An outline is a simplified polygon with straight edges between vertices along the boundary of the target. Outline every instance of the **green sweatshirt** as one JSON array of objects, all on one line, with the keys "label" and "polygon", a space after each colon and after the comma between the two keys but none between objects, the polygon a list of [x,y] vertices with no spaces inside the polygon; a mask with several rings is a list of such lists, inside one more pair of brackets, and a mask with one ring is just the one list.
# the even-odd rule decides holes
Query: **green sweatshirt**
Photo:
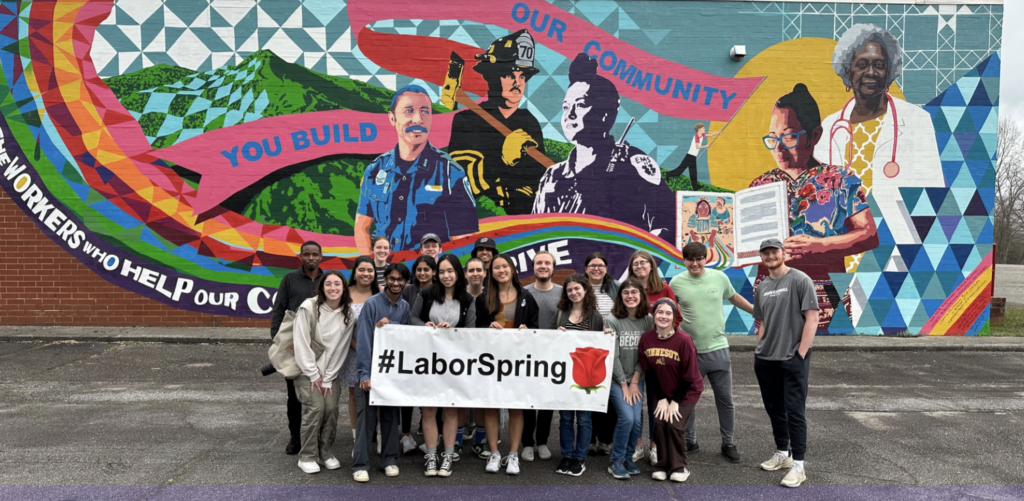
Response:
[{"label": "green sweatshirt", "polygon": [[654,329],[653,317],[649,314],[640,319],[622,319],[609,315],[605,323],[606,327],[614,331],[616,335],[616,346],[613,370],[613,381],[617,383],[630,382],[635,371],[640,371],[640,380],[644,380],[644,373],[638,362],[638,347],[641,336],[646,332]]}]

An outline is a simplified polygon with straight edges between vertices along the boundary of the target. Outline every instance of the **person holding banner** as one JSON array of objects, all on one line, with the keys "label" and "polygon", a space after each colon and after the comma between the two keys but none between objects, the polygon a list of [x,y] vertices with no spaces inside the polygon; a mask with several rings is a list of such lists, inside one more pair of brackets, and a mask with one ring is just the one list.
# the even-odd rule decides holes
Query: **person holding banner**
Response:
[{"label": "person holding banner", "polygon": [[662,454],[654,466],[652,477],[655,481],[668,479],[675,482],[684,482],[690,474],[688,469],[685,431],[689,418],[704,388],[698,365],[695,346],[690,336],[677,328],[674,323],[679,317],[678,307],[674,300],[664,298],[657,301],[654,306],[654,318],[655,328],[643,334],[639,346],[638,361],[646,376],[648,398],[657,403],[651,425],[654,435],[654,442]]},{"label": "person holding banner", "polygon": [[298,399],[302,405],[302,422],[300,432],[301,449],[299,453],[298,467],[308,474],[320,472],[319,463],[332,470],[340,468],[342,463],[334,456],[332,449],[336,433],[340,388],[337,378],[341,368],[349,353],[348,347],[352,337],[355,321],[350,291],[339,271],[332,270],[325,273],[318,282],[315,297],[308,298],[298,309],[294,324],[294,349],[296,363],[301,373],[294,381]]},{"label": "person holding banner", "polygon": [[384,291],[371,297],[364,305],[356,325],[357,348],[357,369],[360,385],[356,392],[358,428],[353,461],[353,479],[358,482],[368,482],[369,442],[376,426],[377,415],[379,410],[381,426],[381,464],[386,476],[393,477],[400,473],[397,464],[398,450],[397,423],[399,416],[399,408],[370,405],[371,383],[370,379],[375,328],[382,327],[388,323],[409,324],[409,305],[400,296],[410,278],[410,272],[403,263],[391,263],[385,269],[385,278],[387,286]]},{"label": "person holding banner", "polygon": [[[452,254],[445,254],[440,257],[438,269],[438,283],[421,291],[417,297],[411,312],[411,324],[443,329],[475,326],[476,320],[475,300],[466,290],[466,280],[460,261]],[[445,449],[439,460],[436,452],[438,432],[435,420],[437,407],[426,407],[422,409],[423,419],[423,433],[426,444],[425,475],[448,477],[452,472],[457,437],[458,417],[458,409],[449,406],[443,410],[443,437]]]},{"label": "person holding banner", "polygon": [[[500,330],[505,328],[534,329],[538,328],[538,306],[532,295],[521,286],[513,260],[507,256],[499,254],[492,259],[490,275],[485,293],[476,298],[477,321],[476,327]],[[497,473],[502,463],[506,464],[506,474],[517,476],[520,472],[518,452],[524,426],[523,410],[519,409],[509,409],[510,454],[503,462],[498,447],[499,431],[499,409],[484,409],[484,421],[487,441],[490,449],[485,470],[489,473]]]},{"label": "person holding banner", "polygon": [[[537,252],[533,259],[534,282],[524,288],[534,297],[538,305],[539,311],[538,317],[540,326],[548,326],[555,318],[563,288],[552,281],[555,263],[553,254],[545,249]],[[530,410],[524,410],[523,451],[521,455],[522,460],[530,462],[535,459],[535,455],[541,459],[546,460],[551,458],[551,453],[547,445],[550,433],[554,411],[549,409]]]},{"label": "person holding banner", "polygon": [[[357,321],[365,301],[380,291],[376,278],[376,269],[374,260],[367,256],[360,256],[354,261],[352,273],[348,283],[348,290],[350,294],[354,316],[353,322]],[[356,367],[357,363],[356,340],[354,335],[351,340],[349,352],[341,369],[339,379],[342,385],[348,387],[349,397],[348,405],[352,435],[355,441],[357,429],[355,389],[359,383],[358,375]]]},{"label": "person holding banner", "polygon": [[[597,309],[606,321],[613,308],[615,296],[619,285],[608,272],[608,261],[602,252],[592,252],[584,259],[585,271],[594,290],[597,301]],[[614,407],[609,406],[608,412],[593,412],[591,416],[593,427],[592,442],[588,452],[592,454],[601,454],[606,455],[611,453],[615,425],[617,420]]]},{"label": "person holding banner", "polygon": [[[482,258],[474,257],[467,261],[465,269],[468,286],[467,291],[475,300],[484,293],[484,284],[487,278],[487,266],[493,256],[492,252],[488,250],[486,263]],[[489,448],[482,445],[486,438],[486,433],[484,427],[479,425],[470,417],[469,413],[473,412],[473,418],[482,419],[485,410],[479,409],[474,411],[463,409],[460,413],[460,427],[471,430],[471,449],[482,459],[486,459],[489,454]],[[461,457],[462,440],[458,440],[456,445],[457,453],[456,458]]]},{"label": "person holding banner", "polygon": [[[402,293],[402,297],[411,307],[415,304],[418,294],[423,290],[431,286],[436,282],[437,266],[436,258],[428,252],[423,252],[413,263],[412,272],[415,278],[405,288]],[[400,442],[402,454],[406,454],[416,449],[417,445],[415,440],[411,435],[413,407],[401,407],[401,413],[402,421],[401,425],[402,435]],[[424,235],[424,249],[431,241],[427,239],[434,234]],[[432,253],[440,248],[439,244],[430,249]],[[423,432],[422,420],[423,416],[421,412],[420,432]],[[425,450],[425,446],[420,448]]]},{"label": "person holding banner", "polygon": [[[562,293],[556,316],[549,325],[549,329],[557,329],[563,331],[603,331],[604,327],[602,316],[598,311],[596,298],[588,277],[574,273],[565,280],[562,287]],[[580,476],[586,469],[585,464],[593,430],[590,411],[574,411],[560,410],[559,415],[559,423],[560,445],[563,458],[556,468],[556,473],[574,476]],[[574,419],[576,426],[575,431],[573,425]]]},{"label": "person holding banner", "polygon": [[612,313],[605,323],[605,332],[617,335],[613,377],[613,383],[610,389],[610,401],[618,418],[615,427],[611,459],[608,471],[615,478],[624,480],[641,473],[635,462],[634,454],[627,455],[630,449],[641,440],[643,423],[643,395],[645,387],[644,374],[638,362],[638,346],[642,334],[654,328],[653,318],[649,313],[649,307],[643,285],[635,279],[628,279],[618,288]]},{"label": "person holding banner", "polygon": [[480,296],[484,290],[484,283],[487,277],[486,263],[482,259],[474,257],[467,261],[465,269],[467,282],[467,291],[474,299]]}]

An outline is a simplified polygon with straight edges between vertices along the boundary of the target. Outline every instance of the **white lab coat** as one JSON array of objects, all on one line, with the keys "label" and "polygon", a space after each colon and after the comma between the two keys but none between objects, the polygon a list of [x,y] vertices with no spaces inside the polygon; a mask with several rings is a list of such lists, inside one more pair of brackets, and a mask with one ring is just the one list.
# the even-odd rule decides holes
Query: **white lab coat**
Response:
[{"label": "white lab coat", "polygon": [[[899,173],[893,178],[887,177],[883,170],[885,165],[893,159],[893,115],[889,107],[882,121],[871,164],[872,176],[872,195],[881,213],[872,215],[876,217],[881,216],[890,230],[897,244],[918,244],[922,243],[910,216],[910,208],[906,206],[899,191],[899,187],[946,187],[943,175],[937,142],[930,114],[919,107],[889,95],[896,110],[898,139],[895,151],[896,161],[899,165]],[[828,162],[830,144],[832,151],[831,162],[836,165],[846,165],[847,142],[852,139],[846,130],[837,130],[833,136],[830,132],[843,111],[842,109],[825,118],[822,123],[824,137],[815,147],[815,158],[821,162]],[[850,103],[843,118],[848,120],[856,103]]]}]

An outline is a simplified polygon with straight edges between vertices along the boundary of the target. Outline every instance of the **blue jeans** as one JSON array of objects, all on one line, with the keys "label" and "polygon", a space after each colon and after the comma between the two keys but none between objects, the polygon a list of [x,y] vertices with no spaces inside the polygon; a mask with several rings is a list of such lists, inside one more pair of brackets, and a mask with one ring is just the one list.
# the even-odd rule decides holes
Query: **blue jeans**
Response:
[{"label": "blue jeans", "polygon": [[613,382],[610,388],[611,397],[610,402],[615,408],[617,419],[614,432],[611,457],[611,461],[623,461],[627,457],[631,457],[637,441],[641,436],[642,430],[644,406],[642,398],[645,386],[644,381],[639,381],[640,398],[632,405],[628,404],[623,398],[623,390],[619,384]]},{"label": "blue jeans", "polygon": [[[559,437],[561,453],[564,458],[576,459],[585,462],[592,435],[591,411],[559,411]],[[575,431],[573,426],[574,418],[576,426]]]}]

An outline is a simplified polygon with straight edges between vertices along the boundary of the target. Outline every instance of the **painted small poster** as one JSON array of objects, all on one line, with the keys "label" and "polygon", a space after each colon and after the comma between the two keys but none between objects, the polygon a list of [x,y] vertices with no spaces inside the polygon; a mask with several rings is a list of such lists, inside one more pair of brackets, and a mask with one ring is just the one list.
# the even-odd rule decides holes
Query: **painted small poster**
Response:
[{"label": "painted small poster", "polygon": [[681,250],[687,243],[696,242],[704,244],[709,250],[705,265],[717,268],[725,268],[731,265],[735,255],[734,236],[734,193],[721,193],[681,191],[676,193],[677,218],[676,245]]}]

